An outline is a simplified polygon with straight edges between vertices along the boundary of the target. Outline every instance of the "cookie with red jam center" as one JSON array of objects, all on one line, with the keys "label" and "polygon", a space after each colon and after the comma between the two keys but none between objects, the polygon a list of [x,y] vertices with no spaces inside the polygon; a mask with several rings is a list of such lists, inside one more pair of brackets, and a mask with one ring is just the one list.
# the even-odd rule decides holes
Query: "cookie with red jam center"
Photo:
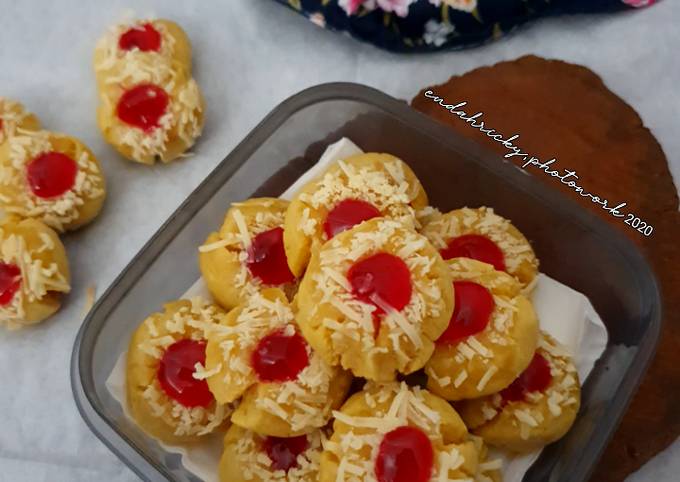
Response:
[{"label": "cookie with red jam center", "polygon": [[40,322],[52,315],[60,308],[62,296],[70,291],[70,275],[68,262],[64,247],[55,231],[40,221],[33,219],[20,220],[11,216],[0,224],[0,326],[4,325],[11,329],[15,329]]},{"label": "cookie with red jam center", "polygon": [[216,300],[228,310],[244,302],[255,293],[265,288],[274,287],[281,288],[291,299],[297,288],[297,281],[289,269],[283,242],[283,220],[289,202],[273,198],[256,198],[232,204],[219,231],[210,234],[199,250],[199,267],[208,289]]},{"label": "cookie with red jam center", "polygon": [[307,434],[285,438],[281,437],[263,436],[233,424],[224,438],[224,450],[220,460],[219,473],[221,482],[317,482],[319,475],[319,462],[322,449],[322,443],[327,439],[326,429],[320,429]]},{"label": "cookie with red jam center", "polygon": [[43,131],[22,132],[21,134],[13,136],[0,146],[0,207],[6,212],[22,217],[30,217],[41,221],[60,232],[79,228],[89,223],[99,214],[106,196],[105,180],[100,164],[90,149],[77,139],[66,135]]},{"label": "cookie with red jam center", "polygon": [[384,217],[397,220],[411,227],[417,227],[415,213],[427,205],[427,196],[422,186],[413,172],[405,162],[390,154],[366,153],[353,156],[333,163],[315,179],[304,186],[293,198],[286,214],[284,238],[289,265],[292,272],[298,276],[303,273],[312,253],[328,240],[349,229],[371,219]]},{"label": "cookie with red jam center", "polygon": [[209,374],[205,371],[207,338],[209,332],[225,314],[222,309],[199,298],[178,300],[167,303],[162,312],[154,313],[141,323],[131,339],[127,355],[126,372],[127,402],[133,419],[148,433],[166,443],[192,442],[225,426],[233,409],[230,404],[219,404],[209,389],[206,379]]},{"label": "cookie with red jam center", "polygon": [[496,214],[492,208],[481,207],[476,209],[464,208],[451,211],[443,214],[439,213],[429,216],[421,232],[439,249],[444,260],[463,258],[471,259],[492,265],[498,271],[505,272],[518,279],[524,288],[532,285],[538,273],[538,260],[528,240],[510,221]]},{"label": "cookie with red jam center", "polygon": [[479,470],[479,453],[475,444],[469,437],[465,425],[455,410],[444,400],[422,389],[395,382],[380,384],[369,382],[362,391],[353,395],[335,415],[333,426],[334,431],[321,456],[319,482],[330,482],[355,477],[359,480],[376,480],[382,482],[428,482],[442,480],[466,480],[475,478]]},{"label": "cookie with red jam center", "polygon": [[300,285],[297,299],[299,325],[307,341],[332,365],[339,365],[358,376],[379,381],[390,381],[395,379],[398,373],[407,374],[422,368],[434,350],[435,342],[443,333],[453,310],[453,297],[449,269],[427,239],[398,221],[381,217],[369,220],[337,235],[314,253]]},{"label": "cookie with red jam center", "polygon": [[464,401],[458,405],[461,415],[472,432],[483,438],[486,443],[513,452],[524,453],[539,449],[563,437],[569,430],[574,422],[580,406],[580,387],[579,378],[571,356],[568,351],[547,333],[541,332],[538,347],[526,369],[507,387],[498,393],[477,399]]},{"label": "cookie with red jam center", "polygon": [[350,375],[338,367],[332,367],[309,345],[298,330],[295,313],[283,292],[277,288],[266,288],[252,295],[248,300],[230,311],[208,337],[206,369],[210,375],[207,379],[209,388],[220,403],[240,402],[231,419],[234,424],[260,434],[286,438],[310,433],[326,425],[331,417],[331,411],[343,402],[351,381]]},{"label": "cookie with red jam center", "polygon": [[474,398],[497,392],[508,386],[529,365],[538,340],[538,321],[532,304],[522,293],[520,283],[507,273],[495,270],[495,266],[463,257],[446,261],[453,280],[454,310],[446,329],[436,341],[436,348],[426,367],[428,378],[428,389],[450,401]]}]

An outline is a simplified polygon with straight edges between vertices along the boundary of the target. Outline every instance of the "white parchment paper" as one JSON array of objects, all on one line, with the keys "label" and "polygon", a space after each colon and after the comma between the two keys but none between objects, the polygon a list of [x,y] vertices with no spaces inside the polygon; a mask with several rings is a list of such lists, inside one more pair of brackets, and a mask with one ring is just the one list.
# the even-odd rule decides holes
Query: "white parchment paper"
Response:
[{"label": "white parchment paper", "polygon": [[[580,293],[541,273],[531,296],[542,328],[567,347],[574,356],[575,364],[581,381],[585,380],[607,345],[608,335],[602,321],[587,298]],[[218,467],[222,444],[222,434],[215,434],[201,443],[173,446],[158,442],[168,452],[181,454],[183,466],[206,482],[219,482]],[[344,138],[328,147],[316,165],[300,177],[280,198],[290,199],[297,190],[312,179],[330,163],[363,152],[349,139]],[[503,473],[505,482],[521,482],[522,478],[533,462],[538,458],[540,451],[521,456],[508,456],[496,450],[492,455],[501,457],[504,462]],[[122,406],[125,414],[129,417],[125,393],[125,375],[126,355],[124,351],[119,358],[106,384],[111,394]],[[201,278],[183,296],[188,297],[199,295],[208,298],[212,298]]]}]

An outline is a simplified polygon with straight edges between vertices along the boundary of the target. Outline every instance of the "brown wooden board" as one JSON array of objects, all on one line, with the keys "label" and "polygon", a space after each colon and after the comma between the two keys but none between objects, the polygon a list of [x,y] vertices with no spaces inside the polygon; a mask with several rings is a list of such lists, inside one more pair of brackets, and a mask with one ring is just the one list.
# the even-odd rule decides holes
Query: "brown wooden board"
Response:
[{"label": "brown wooden board", "polygon": [[[661,286],[664,308],[664,323],[657,354],[591,480],[600,482],[620,481],[674,441],[680,433],[680,217],[677,192],[672,180],[663,151],[653,135],[642,123],[635,110],[608,89],[597,75],[585,67],[560,61],[529,56],[479,69],[454,77],[444,84],[425,88],[412,101],[413,107],[503,155],[508,149],[462,120],[423,95],[428,89],[447,100],[446,104],[468,103],[463,107],[469,115],[482,111],[485,124],[506,135],[520,134],[516,144],[543,162],[556,157],[555,168],[576,170],[579,185],[616,205],[626,201],[625,211],[633,213],[654,228],[653,233],[647,237],[564,184],[531,166],[524,169],[536,179],[558,189],[618,228],[639,246],[652,266]],[[525,164],[519,156],[510,160],[517,165]]]}]

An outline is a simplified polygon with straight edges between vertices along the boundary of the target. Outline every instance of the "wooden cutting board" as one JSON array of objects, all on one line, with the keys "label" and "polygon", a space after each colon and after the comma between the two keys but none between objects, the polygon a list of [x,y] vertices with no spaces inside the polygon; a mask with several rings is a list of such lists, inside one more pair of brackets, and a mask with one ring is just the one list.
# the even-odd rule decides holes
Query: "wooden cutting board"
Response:
[{"label": "wooden cutting board", "polygon": [[[674,441],[680,433],[680,272],[680,217],[677,192],[668,169],[667,161],[659,144],[634,110],[606,87],[597,75],[583,66],[528,55],[516,60],[478,69],[452,78],[444,84],[423,89],[412,101],[413,107],[502,154],[509,152],[506,148],[425,97],[424,92],[431,89],[449,103],[468,102],[464,110],[469,114],[481,111],[486,124],[505,134],[520,133],[522,150],[545,160],[557,157],[561,167],[567,166],[578,173],[579,184],[605,198],[627,202],[626,212],[631,212],[655,228],[648,238],[565,185],[535,169],[527,169],[536,178],[563,192],[619,229],[639,246],[654,269],[662,290],[665,318],[657,354],[614,437],[603,456],[592,478],[596,482],[620,481]],[[515,156],[514,164],[524,164]]]}]

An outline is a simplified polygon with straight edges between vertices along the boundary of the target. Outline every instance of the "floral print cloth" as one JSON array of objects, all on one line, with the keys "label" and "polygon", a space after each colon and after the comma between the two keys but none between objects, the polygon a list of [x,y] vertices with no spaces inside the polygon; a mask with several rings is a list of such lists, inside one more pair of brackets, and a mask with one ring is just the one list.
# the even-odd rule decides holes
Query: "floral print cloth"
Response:
[{"label": "floral print cloth", "polygon": [[447,49],[477,45],[486,41],[498,38],[530,20],[541,16],[571,13],[608,12],[650,6],[659,0],[275,0],[297,11],[319,26],[347,33],[354,37],[392,51],[407,52],[418,52]]}]

